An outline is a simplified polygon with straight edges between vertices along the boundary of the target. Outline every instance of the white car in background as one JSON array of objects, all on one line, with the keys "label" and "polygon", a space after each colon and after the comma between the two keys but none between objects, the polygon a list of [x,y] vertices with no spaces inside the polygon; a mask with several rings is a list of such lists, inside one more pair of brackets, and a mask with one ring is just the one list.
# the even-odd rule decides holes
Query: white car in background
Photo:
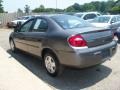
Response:
[{"label": "white car in background", "polygon": [[118,28],[119,26],[120,28],[120,15],[103,15],[98,17],[96,17],[93,21],[92,19],[91,24],[97,27],[103,28],[107,28],[112,29],[115,33]]},{"label": "white car in background", "polygon": [[19,22],[23,24],[25,22],[30,19],[34,17],[35,16],[22,16],[24,17],[20,17],[15,20],[12,21],[7,23],[7,27],[10,28],[16,27],[16,26]]},{"label": "white car in background", "polygon": [[75,13],[74,15],[88,21],[90,21],[97,17],[98,16],[102,15],[101,14],[97,12],[83,12],[79,13]]}]

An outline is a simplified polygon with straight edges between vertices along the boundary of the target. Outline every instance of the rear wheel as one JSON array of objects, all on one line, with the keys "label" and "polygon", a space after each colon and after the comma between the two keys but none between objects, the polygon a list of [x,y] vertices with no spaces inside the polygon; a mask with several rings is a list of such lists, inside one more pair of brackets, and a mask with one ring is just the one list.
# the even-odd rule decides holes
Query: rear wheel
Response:
[{"label": "rear wheel", "polygon": [[16,47],[14,42],[11,38],[10,43],[10,47],[12,52],[16,52]]},{"label": "rear wheel", "polygon": [[63,70],[63,68],[61,64],[59,62],[56,56],[56,55],[51,52],[47,52],[44,56],[44,65],[48,74],[53,77],[55,77],[61,74]]}]

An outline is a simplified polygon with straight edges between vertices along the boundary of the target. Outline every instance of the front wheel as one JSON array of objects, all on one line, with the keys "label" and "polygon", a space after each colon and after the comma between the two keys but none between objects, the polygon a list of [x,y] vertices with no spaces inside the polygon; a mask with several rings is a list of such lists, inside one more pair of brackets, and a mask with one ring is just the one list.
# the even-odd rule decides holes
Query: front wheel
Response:
[{"label": "front wheel", "polygon": [[10,47],[12,52],[15,52],[16,50],[15,44],[13,40],[11,38],[10,43]]},{"label": "front wheel", "polygon": [[47,52],[44,56],[44,65],[48,74],[53,77],[55,77],[61,74],[63,70],[63,68],[61,64],[59,62],[55,54],[54,54],[50,52],[48,54]]}]

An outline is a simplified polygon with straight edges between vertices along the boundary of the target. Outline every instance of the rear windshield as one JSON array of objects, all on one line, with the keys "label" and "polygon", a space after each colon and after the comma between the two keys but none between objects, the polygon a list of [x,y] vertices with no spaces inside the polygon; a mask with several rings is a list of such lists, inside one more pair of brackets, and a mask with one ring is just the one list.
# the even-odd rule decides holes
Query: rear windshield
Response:
[{"label": "rear windshield", "polygon": [[87,27],[91,26],[91,24],[75,16],[65,15],[59,15],[57,16],[52,16],[51,18],[64,29],[71,29],[78,28]]}]

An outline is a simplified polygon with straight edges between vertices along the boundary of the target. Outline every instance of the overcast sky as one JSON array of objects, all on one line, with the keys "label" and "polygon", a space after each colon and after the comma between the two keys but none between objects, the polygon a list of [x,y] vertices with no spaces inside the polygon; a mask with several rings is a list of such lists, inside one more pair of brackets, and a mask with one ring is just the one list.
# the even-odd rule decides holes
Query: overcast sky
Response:
[{"label": "overcast sky", "polygon": [[[24,7],[26,4],[30,6],[31,9],[33,9],[40,6],[42,3],[45,7],[49,8],[47,7],[52,8],[56,8],[56,0],[3,0],[3,4],[5,11],[12,12],[18,11],[17,10],[18,8],[22,8],[20,9],[24,10]],[[106,0],[57,0],[57,7],[63,9],[75,3],[83,4],[86,3],[93,1],[108,1]]]}]

